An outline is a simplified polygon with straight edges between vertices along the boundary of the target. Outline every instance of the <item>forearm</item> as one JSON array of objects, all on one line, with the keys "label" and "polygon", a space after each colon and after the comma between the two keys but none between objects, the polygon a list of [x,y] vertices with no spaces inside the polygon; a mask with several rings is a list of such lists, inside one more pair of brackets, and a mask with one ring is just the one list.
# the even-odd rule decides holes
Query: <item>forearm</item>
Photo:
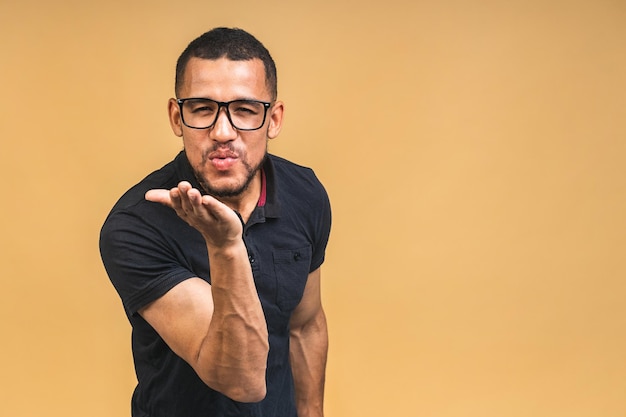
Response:
[{"label": "forearm", "polygon": [[203,342],[198,358],[199,362],[207,364],[204,375],[205,382],[232,398],[241,401],[257,401],[265,397],[265,373],[269,346],[266,321],[254,282],[245,246],[242,242],[233,247],[216,249],[209,247],[209,253],[211,272],[211,284],[214,309],[207,336]]},{"label": "forearm", "polygon": [[328,348],[328,337],[326,319],[323,311],[321,308],[315,318],[298,328],[292,329],[290,337],[290,358],[295,386],[298,417],[323,417],[323,408],[325,373]]},{"label": "forearm", "polygon": [[173,209],[178,216],[201,233],[206,243],[209,257],[211,282],[189,280],[176,286],[141,312],[171,348],[191,365],[199,376],[207,385],[237,401],[246,402],[260,401],[266,395],[265,374],[269,345],[267,328],[261,304],[257,294],[245,245],[241,237],[243,226],[241,219],[230,207],[208,195],[203,195],[188,182],[183,181],[170,190],[154,189],[146,193],[147,200],[163,204]]}]

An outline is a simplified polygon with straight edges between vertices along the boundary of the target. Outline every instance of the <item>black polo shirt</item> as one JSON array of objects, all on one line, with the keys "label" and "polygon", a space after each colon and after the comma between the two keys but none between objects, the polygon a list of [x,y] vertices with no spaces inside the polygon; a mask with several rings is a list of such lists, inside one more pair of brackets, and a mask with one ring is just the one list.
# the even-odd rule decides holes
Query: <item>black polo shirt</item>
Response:
[{"label": "black polo shirt", "polygon": [[101,255],[108,274],[121,299],[132,328],[132,349],[138,381],[132,400],[132,417],[214,417],[231,416],[296,417],[293,382],[289,360],[289,318],[301,299],[308,275],[322,265],[330,230],[331,215],[328,197],[323,187],[311,169],[302,167],[270,154],[263,167],[264,178],[262,198],[244,227],[243,239],[247,248],[254,278],[268,326],[270,347],[267,370],[267,397],[259,403],[238,403],[211,389],[203,383],[190,366],[173,352],[150,325],[137,313],[139,309],[160,297],[180,282],[192,277],[200,277],[210,283],[209,260],[205,243],[199,232],[180,219],[171,208],[144,199],[147,190],[157,188],[171,189],[184,179],[201,190],[183,150],[172,162],[148,176],[122,196],[105,221],[100,238]]}]

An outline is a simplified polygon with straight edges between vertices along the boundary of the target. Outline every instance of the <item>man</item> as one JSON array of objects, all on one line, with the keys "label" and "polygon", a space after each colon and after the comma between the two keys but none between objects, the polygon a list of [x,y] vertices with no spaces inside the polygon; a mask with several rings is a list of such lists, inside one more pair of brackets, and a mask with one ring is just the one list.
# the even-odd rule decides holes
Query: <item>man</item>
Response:
[{"label": "man", "polygon": [[251,35],[240,29],[215,28],[191,42],[177,61],[175,98],[168,101],[169,120],[174,134],[182,138],[183,150],[175,159],[134,186],[114,206],[101,231],[100,250],[107,273],[120,296],[132,328],[132,347],[138,383],[132,398],[132,417],[195,417],[240,416],[293,417],[322,416],[325,367],[328,343],[326,322],[320,296],[320,271],[330,230],[330,206],[326,192],[311,170],[267,153],[267,143],[280,133],[285,104],[277,100],[276,67],[267,49]]}]

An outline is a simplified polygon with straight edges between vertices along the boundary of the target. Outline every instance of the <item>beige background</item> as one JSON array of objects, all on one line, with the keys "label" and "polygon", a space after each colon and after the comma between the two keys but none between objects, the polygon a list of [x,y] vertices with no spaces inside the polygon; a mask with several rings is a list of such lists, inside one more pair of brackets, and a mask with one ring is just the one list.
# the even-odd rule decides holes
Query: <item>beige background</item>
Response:
[{"label": "beige background", "polygon": [[166,124],[166,100],[172,95],[175,58],[192,38],[215,25],[240,26],[257,35],[271,50],[279,67],[279,96],[287,103],[286,126],[270,150],[312,168],[326,184],[334,206],[334,228],[324,270],[324,295],[331,335],[326,407],[328,417],[426,416],[431,417],[626,416],[626,175],[626,2],[619,0],[555,1],[293,1],[86,1],[0,0],[0,116],[0,175],[4,178],[0,224],[0,416],[84,417],[127,416],[134,379],[130,351],[130,330],[118,299],[101,266],[97,245],[99,228],[113,202],[131,185],[172,158],[182,145]]}]

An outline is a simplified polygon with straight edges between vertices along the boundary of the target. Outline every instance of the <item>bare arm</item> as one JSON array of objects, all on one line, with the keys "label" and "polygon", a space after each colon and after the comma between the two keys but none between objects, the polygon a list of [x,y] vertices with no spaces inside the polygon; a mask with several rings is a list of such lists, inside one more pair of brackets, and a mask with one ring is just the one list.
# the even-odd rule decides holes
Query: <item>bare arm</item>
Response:
[{"label": "bare arm", "polygon": [[210,196],[203,196],[188,183],[184,182],[172,190],[151,190],[145,195],[148,200],[171,206],[178,215],[202,233],[206,242],[210,261],[211,285],[199,278],[187,279],[139,312],[150,323],[173,351],[191,365],[196,372],[207,385],[237,401],[246,402],[260,401],[266,394],[265,376],[267,357],[269,349],[267,327],[264,315],[254,282],[245,246],[241,237],[242,227],[240,220],[232,210]]},{"label": "bare arm", "polygon": [[297,409],[299,417],[323,417],[323,406],[325,371],[328,347],[328,337],[326,319],[321,302],[320,280],[321,274],[319,268],[309,275],[302,300],[294,312],[290,322],[290,358],[295,384]]}]

